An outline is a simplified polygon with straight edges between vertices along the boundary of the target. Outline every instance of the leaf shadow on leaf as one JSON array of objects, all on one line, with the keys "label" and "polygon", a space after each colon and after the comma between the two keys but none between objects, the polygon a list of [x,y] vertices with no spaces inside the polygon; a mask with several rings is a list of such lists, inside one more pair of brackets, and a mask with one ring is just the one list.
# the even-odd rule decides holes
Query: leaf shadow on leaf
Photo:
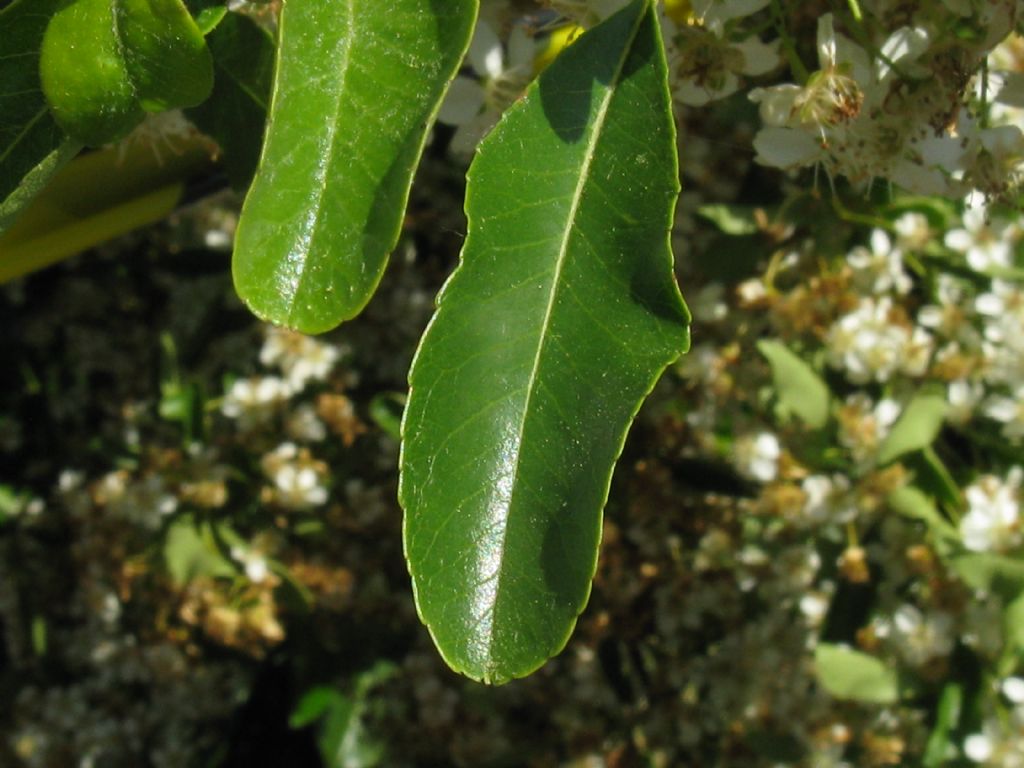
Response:
[{"label": "leaf shadow on leaf", "polygon": [[[596,563],[596,557],[600,541],[600,527],[590,530],[578,529],[573,531],[574,540],[566,541],[566,532],[560,525],[551,524],[545,527],[540,554],[544,588],[548,591],[553,605],[566,609],[566,618],[574,622],[588,601],[591,581]],[[551,655],[560,651],[568,637],[568,632],[558,645],[550,650]],[[582,552],[594,552],[595,558],[589,559],[578,555]],[[580,595],[580,583],[588,584],[585,593]],[[567,519],[574,517],[565,510]]]},{"label": "leaf shadow on leaf", "polygon": [[[538,88],[544,113],[550,126],[563,142],[573,144],[581,139],[590,123],[593,88],[567,90],[561,86],[565,83],[587,82],[588,77],[607,87],[615,87],[641,68],[654,54],[651,38],[642,34],[634,36],[622,30],[619,35],[632,46],[620,72],[618,68],[618,52],[603,50],[596,46],[581,45],[582,40],[566,48],[539,78]],[[634,24],[635,14],[624,9],[599,25],[603,27],[614,25],[627,26]],[[617,36],[609,29],[609,37]]]},{"label": "leaf shadow on leaf", "polygon": [[[630,277],[630,298],[637,304],[643,307],[656,317],[674,323],[681,322],[688,325],[691,319],[688,309],[684,308],[682,318],[680,314],[678,293],[674,288],[675,283],[667,284],[661,271],[650,268],[649,263],[637,259],[635,268]],[[683,353],[689,349],[689,334],[687,330],[687,339],[682,348]]]}]

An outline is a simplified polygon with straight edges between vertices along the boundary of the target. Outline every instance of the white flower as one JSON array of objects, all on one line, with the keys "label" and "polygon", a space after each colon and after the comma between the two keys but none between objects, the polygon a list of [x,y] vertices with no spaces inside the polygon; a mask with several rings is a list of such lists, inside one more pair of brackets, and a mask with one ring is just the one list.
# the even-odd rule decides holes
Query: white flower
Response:
[{"label": "white flower", "polygon": [[692,0],[693,16],[706,25],[715,24],[723,25],[734,19],[748,16],[761,10],[769,5],[770,0]]},{"label": "white flower", "polygon": [[521,95],[534,76],[534,64],[538,51],[537,43],[522,26],[515,26],[510,33],[506,50],[494,29],[487,21],[479,19],[466,57],[474,75],[460,75],[454,79],[438,114],[437,121],[458,127],[450,148],[457,154],[470,154],[486,133],[493,127],[501,113]]},{"label": "white flower", "polygon": [[291,396],[292,390],[282,378],[272,376],[237,379],[224,397],[221,407],[222,412],[226,417],[238,419],[245,425],[251,426],[266,420],[273,412]]},{"label": "white flower", "polygon": [[709,282],[688,303],[694,319],[706,323],[711,323],[719,321],[725,318],[729,309],[722,299],[724,292],[724,286],[718,282]]},{"label": "white flower", "polygon": [[324,504],[328,497],[328,491],[322,482],[327,470],[322,463],[314,460],[305,449],[300,451],[294,443],[287,442],[280,445],[262,458],[261,465],[265,475],[273,482],[272,499],[287,509],[302,511]]},{"label": "white flower", "polygon": [[984,376],[989,383],[1017,386],[1024,378],[1024,292],[1019,285],[1003,280],[994,280],[991,291],[981,295],[975,300],[975,308],[985,319],[984,333],[985,343],[983,347],[986,365]]},{"label": "white flower", "polygon": [[1024,436],[1024,383],[1014,391],[1012,398],[994,394],[985,402],[984,409],[985,415],[994,420],[1002,423],[1002,435],[1013,442],[1019,442]]},{"label": "white flower", "polygon": [[861,299],[857,308],[837,320],[829,331],[827,339],[829,363],[834,367],[844,369],[852,382],[862,385],[871,381],[886,382],[898,371],[910,375],[920,375],[926,367],[932,348],[932,338],[922,329],[917,327],[909,328],[901,322],[894,312],[891,299],[887,297],[878,298],[866,297]]},{"label": "white flower", "polygon": [[969,506],[968,513],[960,520],[960,531],[966,548],[975,551],[1004,551],[1012,548],[1020,542],[1019,519],[1019,491],[1023,472],[1020,467],[1014,467],[1009,473],[1005,481],[991,475],[984,476],[966,489],[965,494]]},{"label": "white flower", "polygon": [[951,616],[944,612],[936,612],[925,615],[915,606],[906,603],[894,613],[892,620],[892,638],[902,656],[912,665],[921,666],[933,659],[946,656],[952,651],[955,641],[954,624]]},{"label": "white flower", "polygon": [[823,622],[828,610],[830,603],[828,596],[821,593],[811,592],[803,595],[799,602],[799,608],[801,612],[811,626],[816,627]]},{"label": "white flower", "polygon": [[980,342],[980,336],[970,321],[972,315],[964,286],[961,282],[946,274],[939,274],[936,284],[936,295],[937,303],[924,306],[918,311],[917,322],[922,326],[932,330],[950,339],[955,339],[971,349],[977,349]]},{"label": "white flower", "polygon": [[1004,696],[1012,703],[1017,705],[1024,704],[1024,678],[1018,677],[1008,677],[1002,681],[1000,688]]},{"label": "white flower", "polygon": [[983,272],[994,267],[1008,267],[1011,262],[1014,243],[1020,234],[1018,228],[997,217],[990,217],[987,208],[980,206],[966,209],[962,218],[963,228],[951,229],[945,236],[944,241],[947,247],[965,255],[967,262],[972,269]]},{"label": "white flower", "polygon": [[[753,145],[757,153],[757,161],[762,164],[787,170],[814,165],[826,159],[826,149],[822,142],[813,135],[806,132],[784,127],[769,126],[761,129],[754,138]],[[750,93],[752,100],[756,92],[764,89],[756,89]]]},{"label": "white flower", "polygon": [[781,450],[778,438],[770,432],[761,432],[754,435],[744,435],[737,440],[735,446],[734,462],[738,470],[743,474],[753,479],[763,482],[769,482],[775,479],[778,473],[778,461],[781,455]]},{"label": "white flower", "polygon": [[901,413],[901,406],[894,400],[885,398],[876,403],[862,393],[856,393],[848,397],[839,411],[839,443],[849,450],[852,457],[858,464],[870,463],[876,454],[878,448]]},{"label": "white flower", "polygon": [[977,406],[981,401],[984,394],[984,389],[979,383],[964,379],[958,379],[949,383],[947,390],[947,400],[949,407],[946,416],[947,421],[955,425],[963,425],[970,421]]},{"label": "white flower", "polygon": [[258,584],[263,582],[266,578],[269,572],[269,568],[266,558],[261,554],[250,547],[243,547],[235,545],[231,547],[231,554],[234,559],[242,565],[248,579],[252,582]]},{"label": "white flower", "polygon": [[873,229],[870,238],[870,250],[862,246],[855,247],[847,256],[847,261],[854,271],[856,279],[866,293],[877,294],[892,292],[901,295],[906,294],[911,289],[911,281],[903,268],[903,254],[898,248],[894,248],[888,234],[882,229]]},{"label": "white flower", "polygon": [[854,519],[857,512],[856,504],[850,495],[850,481],[846,475],[835,474],[831,476],[823,475],[811,475],[803,480],[801,486],[806,498],[803,513],[811,525],[820,525],[830,523],[844,524]]},{"label": "white flower", "polygon": [[779,64],[778,41],[765,44],[756,35],[735,43],[725,36],[723,27],[718,23],[710,23],[702,26],[682,26],[676,34],[671,36],[672,44],[669,49],[670,68],[674,75],[673,95],[680,103],[692,106],[702,106],[736,92],[740,86],[739,75],[760,76],[774,69]]},{"label": "white flower", "polygon": [[269,326],[266,332],[266,338],[260,352],[260,362],[267,366],[275,365],[280,368],[292,393],[301,392],[310,381],[326,379],[341,356],[341,351],[336,347],[295,331]]},{"label": "white flower", "polygon": [[985,763],[993,755],[994,747],[992,740],[989,735],[982,733],[977,733],[965,737],[963,749],[965,755],[974,762],[979,763]]},{"label": "white flower", "polygon": [[163,519],[177,511],[178,499],[169,491],[163,478],[155,473],[130,482],[127,473],[120,471],[107,474],[97,486],[95,494],[102,503],[106,504],[110,514],[123,518],[143,528],[154,529],[159,527]]},{"label": "white flower", "polygon": [[327,434],[327,429],[324,423],[319,417],[315,409],[310,404],[303,404],[291,412],[285,424],[285,429],[292,439],[308,442],[316,442],[324,439]]},{"label": "white flower", "polygon": [[923,249],[932,240],[933,234],[926,216],[916,212],[908,212],[897,218],[893,223],[896,234],[896,244],[898,248],[913,251]]}]

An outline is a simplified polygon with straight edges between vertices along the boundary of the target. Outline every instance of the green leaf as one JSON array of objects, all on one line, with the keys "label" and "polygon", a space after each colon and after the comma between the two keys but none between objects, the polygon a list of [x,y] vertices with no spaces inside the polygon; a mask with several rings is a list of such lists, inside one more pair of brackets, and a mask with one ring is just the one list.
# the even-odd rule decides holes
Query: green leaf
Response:
[{"label": "green leaf", "polygon": [[369,407],[369,415],[377,425],[387,434],[397,440],[401,438],[401,423],[405,405],[405,395],[391,392],[382,392],[372,398]]},{"label": "green leaf", "polygon": [[953,734],[959,723],[963,702],[963,689],[960,683],[950,682],[944,686],[937,706],[935,723],[927,742],[921,764],[927,768],[935,768],[948,764],[951,755],[955,754],[955,748],[952,742]]},{"label": "green leaf", "polygon": [[139,142],[87,153],[76,158],[57,173],[39,196],[0,237],[0,283],[42,268],[136,228],[161,220],[171,212],[181,198],[186,179],[205,173],[211,164],[207,144],[199,136],[178,143],[176,152],[158,159],[151,147]]},{"label": "green leaf", "polygon": [[753,235],[760,231],[754,207],[735,205],[715,204],[698,207],[697,214],[714,224],[725,234],[736,236]]},{"label": "green leaf", "polygon": [[1005,607],[1003,615],[1003,633],[1007,650],[1016,653],[1024,649],[1024,593],[1016,597]]},{"label": "green leaf", "polygon": [[116,33],[115,10],[109,0],[75,0],[63,5],[51,19],[43,39],[40,58],[40,80],[53,116],[64,131],[80,142],[93,146],[98,146],[121,138],[131,131],[144,116],[136,98]]},{"label": "green leaf", "polygon": [[825,425],[829,417],[830,395],[827,385],[810,366],[780,342],[769,340],[758,341],[757,348],[768,361],[771,367],[778,401],[777,409],[781,418],[787,418],[791,415],[796,415],[812,429],[819,429]]},{"label": "green leaf", "polygon": [[247,197],[237,231],[233,268],[236,288],[245,302],[262,318],[310,333],[322,332],[357,314],[371,297],[397,240],[412,178],[439,103],[469,44],[477,9],[477,0],[337,0],[288,0],[282,13],[271,115],[259,170]]},{"label": "green leaf", "polygon": [[826,690],[835,698],[882,704],[892,703],[898,700],[898,674],[878,658],[845,646],[821,643],[815,649],[815,666],[818,679]]},{"label": "green leaf", "polygon": [[924,522],[934,535],[943,540],[960,542],[960,535],[957,529],[941,515],[929,496],[918,488],[911,486],[904,486],[890,493],[887,499],[888,505],[899,514]]},{"label": "green leaf", "polygon": [[878,464],[886,464],[906,454],[926,448],[932,444],[941,429],[948,407],[945,395],[936,393],[922,393],[915,396],[907,406],[879,448]]},{"label": "green leaf", "polygon": [[293,729],[300,729],[308,726],[320,719],[330,708],[340,706],[346,698],[334,688],[329,686],[316,686],[305,693],[299,701],[289,718],[289,727]]},{"label": "green leaf", "polygon": [[530,673],[563,648],[589,595],[611,475],[631,420],[663,369],[688,346],[688,314],[674,279],[668,238],[678,187],[677,160],[664,54],[653,3],[637,0],[568,47],[484,140],[470,169],[467,195],[468,233],[459,267],[450,279],[413,364],[405,418],[400,499],[405,510],[405,548],[420,614],[449,666],[475,679],[497,684]]},{"label": "green leaf", "polygon": [[81,148],[81,143],[68,139],[63,141],[53,150],[44,156],[24,175],[19,183],[4,199],[0,200],[0,236],[10,230],[22,213],[48,185],[51,181],[78,153]]},{"label": "green leaf", "polygon": [[187,110],[188,117],[205,133],[214,138],[221,147],[225,169],[232,187],[242,193],[249,187],[258,163],[264,125],[266,121],[273,75],[274,43],[269,33],[250,18],[239,14],[229,14],[206,39],[212,53],[215,73],[212,96],[198,106]]},{"label": "green leaf", "polygon": [[39,82],[39,51],[49,18],[60,0],[19,0],[0,11],[0,111],[0,232],[6,230],[23,207],[28,204],[60,167],[78,152],[80,145],[68,140],[51,116]]},{"label": "green leaf", "polygon": [[120,44],[136,98],[145,111],[154,112],[199,104],[210,95],[213,82],[212,58],[201,31],[181,0],[114,0],[116,21]]},{"label": "green leaf", "polygon": [[968,586],[977,591],[996,594],[1006,602],[1011,602],[1024,592],[1024,562],[1010,557],[988,553],[971,553],[954,558],[951,562],[952,569]]},{"label": "green leaf", "polygon": [[207,36],[229,15],[225,4],[225,0],[185,0],[186,5],[203,35]]},{"label": "green leaf", "polygon": [[236,568],[225,559],[216,546],[210,531],[200,525],[190,516],[183,516],[173,522],[167,532],[163,548],[163,557],[169,574],[176,584],[182,585],[198,576],[221,577],[230,577],[236,574]]},{"label": "green leaf", "polygon": [[288,721],[291,728],[302,728],[322,719],[318,732],[317,743],[325,768],[370,768],[380,764],[385,754],[385,745],[374,738],[368,731],[363,721],[371,703],[369,696],[372,689],[394,675],[397,669],[390,661],[379,661],[356,677],[354,689],[349,695],[328,686],[318,686],[308,691],[301,699]]},{"label": "green leaf", "polygon": [[64,4],[51,19],[43,39],[40,60],[40,76],[44,93],[56,122],[73,138],[88,145],[97,146],[123,138],[142,120],[145,111],[153,112],[197,104],[209,94],[212,84],[212,64],[203,36],[180,0],[73,0]]}]

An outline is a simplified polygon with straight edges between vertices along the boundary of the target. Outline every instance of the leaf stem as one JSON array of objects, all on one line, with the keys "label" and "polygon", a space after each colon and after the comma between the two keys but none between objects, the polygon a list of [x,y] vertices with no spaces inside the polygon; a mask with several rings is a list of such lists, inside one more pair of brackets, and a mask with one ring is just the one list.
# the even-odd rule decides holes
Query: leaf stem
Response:
[{"label": "leaf stem", "polygon": [[781,0],[771,0],[771,8],[776,29],[781,39],[782,47],[792,73],[800,85],[805,85],[809,77],[809,71],[800,58],[791,35],[787,26]]}]

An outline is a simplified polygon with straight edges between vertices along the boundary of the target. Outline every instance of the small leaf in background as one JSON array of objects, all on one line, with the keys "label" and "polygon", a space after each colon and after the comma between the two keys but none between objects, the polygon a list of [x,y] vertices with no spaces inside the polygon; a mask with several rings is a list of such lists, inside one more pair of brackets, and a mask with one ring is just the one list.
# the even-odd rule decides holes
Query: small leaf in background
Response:
[{"label": "small leaf in background", "polygon": [[414,0],[327,2],[320,0],[288,0],[282,11],[272,110],[259,169],[244,205],[236,236],[233,270],[237,292],[259,317],[309,333],[323,332],[356,315],[372,296],[398,238],[412,178],[438,106],[468,47],[477,11],[477,0]]},{"label": "small leaf in background", "polygon": [[947,764],[950,759],[956,755],[956,748],[952,740],[953,734],[959,724],[963,701],[963,688],[959,683],[951,682],[944,685],[936,710],[935,722],[926,745],[922,763],[925,768],[936,768]]},{"label": "small leaf in background", "polygon": [[325,768],[372,768],[382,763],[386,753],[386,745],[374,738],[367,730],[363,721],[371,702],[370,695],[372,689],[397,673],[395,665],[387,661],[381,661],[357,676],[351,691],[344,693],[330,686],[318,686],[307,691],[297,705],[289,720],[289,726],[295,729],[306,727],[319,721],[317,743]]},{"label": "small leaf in background", "polygon": [[39,81],[39,51],[49,18],[58,5],[59,0],[19,0],[0,11],[0,99],[0,232],[6,230],[20,212],[46,184],[53,174],[78,152],[81,145],[68,139],[51,116]]},{"label": "small leaf in background", "polygon": [[918,488],[911,486],[904,486],[890,493],[887,499],[887,503],[893,510],[902,515],[922,521],[936,537],[948,541],[959,542],[961,538],[959,532],[938,510],[930,497]]},{"label": "small leaf in background", "polygon": [[400,500],[405,510],[405,547],[419,611],[448,665],[474,679],[496,684],[529,674],[563,648],[589,595],[611,476],[633,416],[665,367],[688,347],[688,315],[675,281],[667,236],[679,187],[674,126],[670,106],[665,59],[653,2],[638,0],[580,37],[555,60],[480,146],[470,170],[466,201],[468,232],[460,264],[444,288],[413,365],[404,424]]},{"label": "small leaf in background", "polygon": [[176,584],[183,585],[197,576],[219,577],[233,577],[237,570],[231,562],[225,558],[216,546],[211,533],[189,515],[179,517],[173,522],[166,533],[163,546],[163,556],[168,573]]},{"label": "small leaf in background", "polygon": [[212,64],[202,34],[180,0],[122,0],[114,5],[108,0],[74,0],[60,8],[51,18],[43,37],[39,67],[42,88],[55,120],[72,138],[94,147],[123,138],[143,119],[145,112],[195,105],[208,96],[212,85]]},{"label": "small leaf in background", "polygon": [[886,464],[906,454],[924,449],[932,444],[940,431],[948,409],[945,395],[936,393],[922,393],[915,396],[908,404],[879,449],[878,464]]},{"label": "small leaf in background", "polygon": [[272,85],[275,47],[269,32],[245,15],[231,13],[225,18],[207,38],[207,44],[213,56],[214,80],[212,96],[198,106],[186,110],[187,117],[201,130],[217,141],[223,154],[223,162],[230,184],[236,191],[243,192],[249,187],[257,167]]},{"label": "small leaf in background", "polygon": [[403,393],[384,392],[375,396],[371,401],[369,408],[370,415],[374,422],[390,436],[396,440],[401,440],[401,424],[406,398]]},{"label": "small leaf in background", "polygon": [[1011,602],[1024,592],[1024,562],[1011,557],[987,553],[961,555],[951,560],[952,569],[968,586],[977,591],[996,594],[1006,602]]},{"label": "small leaf in background", "polygon": [[757,348],[768,361],[772,370],[775,391],[778,399],[777,409],[780,417],[784,419],[794,414],[812,429],[820,429],[828,422],[830,403],[830,393],[826,384],[810,366],[780,342],[769,340],[762,340],[757,343]]},{"label": "small leaf in background", "polygon": [[1003,633],[1007,651],[1018,655],[1024,648],[1024,594],[1023,592],[1006,605],[1003,612]]},{"label": "small leaf in background", "polygon": [[760,229],[755,212],[757,209],[750,206],[728,205],[702,205],[697,211],[698,215],[706,219],[717,226],[724,234],[735,236],[755,235]]},{"label": "small leaf in background", "polygon": [[818,678],[825,689],[836,698],[881,704],[892,703],[898,700],[898,674],[878,658],[845,646],[821,643],[815,649],[815,667]]}]

